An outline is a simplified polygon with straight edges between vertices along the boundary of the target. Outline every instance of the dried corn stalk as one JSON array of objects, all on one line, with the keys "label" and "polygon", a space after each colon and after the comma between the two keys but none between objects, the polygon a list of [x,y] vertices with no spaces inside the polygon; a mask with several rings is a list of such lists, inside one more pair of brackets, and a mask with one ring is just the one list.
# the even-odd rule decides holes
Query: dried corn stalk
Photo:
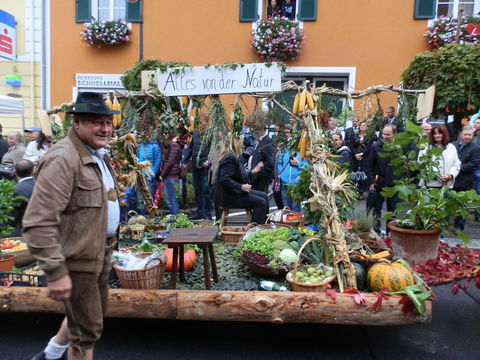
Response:
[{"label": "dried corn stalk", "polygon": [[338,173],[337,169],[338,165],[330,159],[330,153],[324,145],[324,133],[316,124],[311,115],[307,113],[304,119],[309,132],[311,143],[310,148],[307,152],[311,157],[312,171],[310,189],[314,195],[308,201],[311,211],[320,210],[324,213],[322,226],[326,231],[326,238],[334,248],[334,264],[337,271],[337,277],[340,289],[343,293],[344,287],[356,287],[355,269],[350,261],[345,236],[344,230],[339,219],[339,213],[335,199],[336,194],[340,195],[349,202],[354,200],[354,194],[352,185],[347,182],[348,172]]},{"label": "dried corn stalk", "polygon": [[[145,208],[148,214],[149,218],[154,218],[158,216],[157,208],[154,204],[150,191],[143,175],[143,171],[151,173],[149,166],[151,165],[149,161],[138,162],[137,156],[136,156],[138,144],[135,138],[132,134],[129,133],[119,138],[115,138],[110,141],[114,155],[115,160],[120,164],[119,172],[117,178],[118,181],[126,185],[133,187],[137,186],[142,193]],[[119,173],[121,168],[122,173]]]}]

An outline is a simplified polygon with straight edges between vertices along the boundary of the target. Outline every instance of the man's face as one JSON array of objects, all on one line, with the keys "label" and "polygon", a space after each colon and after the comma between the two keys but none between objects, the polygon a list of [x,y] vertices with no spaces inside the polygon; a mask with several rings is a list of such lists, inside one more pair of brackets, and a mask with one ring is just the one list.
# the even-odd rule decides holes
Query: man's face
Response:
[{"label": "man's face", "polygon": [[30,140],[28,141],[34,141],[38,139],[39,133],[35,131],[31,132],[27,132],[25,133],[27,138]]},{"label": "man's face", "polygon": [[338,135],[332,135],[332,142],[334,147],[336,148],[340,148],[342,144],[342,140],[340,136]]},{"label": "man's face", "polygon": [[393,140],[393,131],[391,127],[387,127],[382,130],[382,138],[384,142],[386,142],[391,143]]},{"label": "man's face", "polygon": [[428,123],[425,123],[421,125],[422,129],[422,133],[426,135],[429,135],[432,129],[432,125]]},{"label": "man's face", "polygon": [[474,127],[476,131],[480,130],[480,118],[479,118],[475,120]]},{"label": "man's face", "polygon": [[461,139],[461,143],[464,145],[469,143],[472,141],[473,135],[473,131],[471,130],[463,130],[460,135]]},{"label": "man's face", "polygon": [[389,118],[391,118],[395,116],[395,110],[390,108],[386,111],[388,112],[386,113]]},{"label": "man's face", "polygon": [[18,140],[16,136],[15,135],[13,136],[9,136],[7,137],[7,141],[9,146],[13,146],[18,144]]},{"label": "man's face", "polygon": [[352,126],[354,127],[358,127],[359,123],[359,119],[360,118],[356,117],[352,119]]},{"label": "man's face", "polygon": [[82,114],[75,118],[74,129],[79,138],[86,144],[95,149],[98,149],[106,146],[111,137],[113,132],[112,119],[112,115]]}]

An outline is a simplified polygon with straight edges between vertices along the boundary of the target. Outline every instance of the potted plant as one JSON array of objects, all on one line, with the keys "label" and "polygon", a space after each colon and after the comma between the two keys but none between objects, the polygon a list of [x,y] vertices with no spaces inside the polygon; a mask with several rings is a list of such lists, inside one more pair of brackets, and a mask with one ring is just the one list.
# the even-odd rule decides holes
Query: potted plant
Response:
[{"label": "potted plant", "polygon": [[351,219],[347,220],[345,226],[354,233],[362,240],[368,240],[370,234],[376,222],[375,217],[372,212],[368,212],[356,210],[351,214]]},{"label": "potted plant", "polygon": [[14,208],[14,202],[22,198],[15,195],[15,182],[10,181],[2,178],[0,181],[0,272],[10,272],[15,264],[15,254],[3,254],[2,249],[8,247],[5,237],[9,236],[15,229],[10,224],[13,219],[11,215]]},{"label": "potted plant", "polygon": [[251,41],[251,47],[260,57],[269,61],[287,61],[295,59],[301,53],[304,40],[304,32],[299,26],[299,22],[295,20],[291,20],[285,17],[276,17],[262,20],[257,23],[257,27],[252,33],[253,37]]},{"label": "potted plant", "polygon": [[129,29],[128,24],[125,20],[99,21],[92,18],[92,21],[84,24],[84,29],[80,34],[84,40],[91,46],[112,45],[118,45],[122,43],[126,43],[130,41],[131,30]]},{"label": "potted plant", "polygon": [[[394,218],[388,225],[392,235],[392,249],[395,258],[403,258],[413,265],[424,263],[429,260],[437,258],[440,235],[441,231],[447,234],[454,229],[454,220],[455,216],[467,217],[480,206],[480,198],[474,190],[456,192],[451,190],[446,186],[439,188],[429,188],[424,185],[439,176],[436,166],[443,150],[437,147],[427,147],[428,138],[422,134],[420,127],[407,120],[406,131],[396,134],[393,143],[384,143],[385,155],[390,158],[390,163],[396,167],[394,174],[402,174],[401,178],[394,181],[394,186],[382,189],[382,195],[386,197],[398,196],[400,200],[394,213],[385,213],[384,219],[388,220]],[[466,245],[471,238],[464,232],[454,230],[456,234]],[[424,155],[418,158],[418,149],[427,149]]]}]

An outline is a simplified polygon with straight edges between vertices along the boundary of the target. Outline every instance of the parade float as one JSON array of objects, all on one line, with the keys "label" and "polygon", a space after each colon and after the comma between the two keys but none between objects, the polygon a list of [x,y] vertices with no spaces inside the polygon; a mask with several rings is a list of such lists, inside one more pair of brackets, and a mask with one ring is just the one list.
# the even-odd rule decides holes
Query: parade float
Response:
[{"label": "parade float", "polygon": [[[377,94],[383,91],[393,91],[403,94],[417,94],[422,91],[397,89],[378,85],[362,91],[349,92],[308,83],[281,82],[281,66],[274,64],[226,64],[219,66],[192,67],[184,65],[157,70],[154,79],[146,73],[144,90],[127,91],[110,99],[111,105],[123,108],[123,118],[114,118],[115,136],[109,144],[121,198],[127,186],[137,187],[142,193],[145,204],[146,216],[130,213],[130,219],[120,231],[120,246],[114,257],[107,317],[126,317],[189,320],[378,325],[396,325],[431,322],[433,293],[429,286],[438,284],[433,261],[413,269],[405,260],[392,260],[391,238],[381,239],[372,229],[372,223],[353,214],[356,195],[347,172],[340,170],[329,150],[325,125],[329,115],[322,100],[324,96],[346,99],[366,99],[363,103],[364,121],[373,121],[382,108],[369,106],[378,102]],[[243,224],[236,226],[205,221],[191,222],[185,214],[165,218],[158,207],[159,199],[152,198],[142,175],[149,163],[139,163],[135,154],[139,135],[149,133],[154,139],[172,133],[188,137],[191,116],[195,127],[202,117],[208,121],[202,146],[210,147],[209,160],[215,165],[225,133],[249,121],[261,124],[266,117],[260,103],[274,105],[304,125],[289,146],[308,160],[310,168],[303,172],[295,190],[305,203],[304,217],[287,219],[284,214],[268,216],[267,224]],[[64,313],[63,304],[48,299],[44,275],[32,271],[33,264],[1,276],[0,311]],[[470,252],[468,265],[457,263],[456,274],[442,274],[451,281],[459,278],[478,281],[479,254]],[[48,112],[57,138],[64,135],[71,119],[67,116],[61,121],[58,116],[74,104],[63,104]],[[135,270],[119,270],[121,254],[138,255],[145,267]],[[278,95],[287,91],[296,91],[293,109],[280,101]],[[229,116],[221,98],[224,94],[232,100]],[[445,249],[440,247],[441,256],[445,256]]]}]

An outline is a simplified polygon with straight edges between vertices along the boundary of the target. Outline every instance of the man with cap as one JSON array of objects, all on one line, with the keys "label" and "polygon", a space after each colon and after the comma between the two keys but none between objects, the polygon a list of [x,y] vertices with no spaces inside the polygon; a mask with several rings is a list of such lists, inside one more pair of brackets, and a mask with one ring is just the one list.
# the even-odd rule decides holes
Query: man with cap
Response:
[{"label": "man with cap", "polygon": [[65,303],[66,316],[58,332],[43,350],[32,359],[64,359],[67,346],[69,359],[93,359],[93,346],[101,335],[107,300],[111,250],[116,244],[116,235],[120,214],[114,175],[104,148],[113,134],[112,115],[120,112],[110,110],[103,100],[102,94],[86,92],[79,94],[73,110],[66,111],[74,115],[72,128],[67,137],[51,147],[40,159],[36,172],[36,184],[23,219],[23,234],[31,253],[47,276],[48,298]]},{"label": "man with cap", "polygon": [[38,138],[41,131],[41,129],[37,127],[33,126],[32,127],[25,129],[24,132],[30,143],[31,142],[36,141]]}]

